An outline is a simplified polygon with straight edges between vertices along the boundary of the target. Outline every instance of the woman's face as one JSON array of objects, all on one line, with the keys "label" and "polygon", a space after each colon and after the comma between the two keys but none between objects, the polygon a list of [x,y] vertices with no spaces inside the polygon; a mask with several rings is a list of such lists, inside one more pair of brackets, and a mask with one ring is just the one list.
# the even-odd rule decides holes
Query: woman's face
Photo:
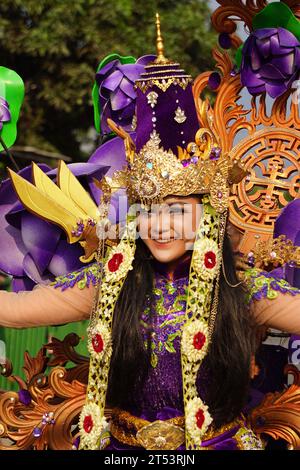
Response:
[{"label": "woman's face", "polygon": [[186,253],[187,250],[192,250],[195,237],[202,213],[202,207],[199,196],[191,196],[185,197],[173,196],[169,196],[164,199],[163,204],[152,204],[150,211],[141,210],[137,218],[139,234],[147,246],[154,257],[160,262],[169,263],[176,260]]}]

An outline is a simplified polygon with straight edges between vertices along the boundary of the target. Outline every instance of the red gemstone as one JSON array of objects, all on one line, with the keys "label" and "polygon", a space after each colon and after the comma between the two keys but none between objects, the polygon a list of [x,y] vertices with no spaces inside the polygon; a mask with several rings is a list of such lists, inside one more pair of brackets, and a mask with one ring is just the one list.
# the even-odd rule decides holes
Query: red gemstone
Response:
[{"label": "red gemstone", "polygon": [[216,254],[212,251],[207,251],[209,252],[205,253],[204,259],[204,263],[206,268],[211,269],[215,267],[216,263]]},{"label": "red gemstone", "polygon": [[93,427],[93,420],[91,416],[92,415],[88,415],[84,418],[83,427],[85,431],[85,432],[90,433]]},{"label": "red gemstone", "polygon": [[206,340],[206,336],[203,333],[199,332],[196,334],[195,334],[193,342],[194,347],[199,350],[202,349],[203,345],[204,345]]},{"label": "red gemstone", "polygon": [[100,334],[96,334],[92,337],[92,341],[93,349],[98,353],[102,352],[104,344],[103,341],[102,336]]},{"label": "red gemstone", "polygon": [[114,272],[118,270],[119,267],[123,260],[123,254],[121,253],[115,253],[108,263],[108,267],[110,272]]},{"label": "red gemstone", "polygon": [[197,426],[200,430],[201,429],[205,420],[205,418],[204,413],[202,409],[199,409],[197,413],[196,414],[196,420]]}]

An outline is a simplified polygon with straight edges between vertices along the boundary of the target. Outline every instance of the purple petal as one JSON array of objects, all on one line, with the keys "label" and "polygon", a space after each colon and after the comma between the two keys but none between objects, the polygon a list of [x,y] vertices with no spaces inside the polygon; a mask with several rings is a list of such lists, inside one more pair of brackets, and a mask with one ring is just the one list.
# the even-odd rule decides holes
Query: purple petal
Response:
[{"label": "purple petal", "polygon": [[102,110],[101,119],[101,130],[102,134],[108,134],[112,132],[112,131],[109,126],[108,127],[107,120],[108,118],[112,119],[112,112],[109,101],[107,101],[104,106]]},{"label": "purple petal", "polygon": [[88,163],[97,165],[100,164],[105,166],[109,164],[110,168],[107,173],[107,176],[111,176],[117,170],[121,170],[124,165],[126,165],[126,159],[124,143],[123,139],[119,137],[115,137],[108,141],[96,149],[96,150],[91,156],[88,161]]},{"label": "purple petal", "polygon": [[270,38],[278,33],[278,29],[276,28],[260,28],[252,33],[252,35],[256,37],[258,39],[263,39]]},{"label": "purple petal", "polygon": [[292,47],[285,47],[279,43],[279,38],[277,34],[276,36],[272,36],[270,39],[271,47],[271,52],[272,56],[279,56],[284,55],[289,52],[294,50],[294,48]]},{"label": "purple petal", "polygon": [[23,268],[28,277],[34,282],[38,284],[44,284],[48,282],[49,280],[49,276],[45,275],[41,276],[37,267],[33,259],[30,254],[27,253],[23,261]]},{"label": "purple petal", "polygon": [[21,221],[22,215],[26,210],[22,204],[20,203],[15,203],[12,208],[5,216],[5,218],[9,225],[10,225],[19,230],[21,230]]},{"label": "purple petal", "polygon": [[285,76],[289,76],[293,73],[294,69],[294,61],[295,55],[294,57],[294,52],[289,52],[291,53],[284,55],[286,56],[277,57],[272,59],[272,65],[278,69]]},{"label": "purple petal", "polygon": [[114,60],[109,62],[96,73],[96,77],[97,81],[102,81],[105,75],[114,68],[120,63],[118,59],[116,59]]},{"label": "purple petal", "polygon": [[107,77],[102,83],[100,88],[105,88],[110,91],[113,91],[117,89],[123,77],[123,75],[119,70],[115,70],[112,74]]},{"label": "purple petal", "polygon": [[[99,174],[99,170],[102,174],[104,174],[109,170],[109,166],[107,165],[95,164],[84,162],[85,163],[78,162],[80,163],[72,163],[67,165],[70,170],[75,177],[86,176],[90,176],[94,174],[95,173]],[[58,171],[58,167],[46,173],[49,176],[56,176]]]},{"label": "purple petal", "polygon": [[275,80],[283,80],[286,78],[280,70],[273,65],[273,63],[267,63],[261,67],[260,71],[259,71],[262,78],[266,80],[266,79]]},{"label": "purple petal", "polygon": [[[10,178],[7,178],[1,182],[0,189],[0,204],[3,203],[12,203],[19,199],[18,198],[16,193],[13,187],[12,182]],[[32,169],[31,165],[29,165],[18,172],[18,174],[28,181],[32,182]],[[45,172],[51,169],[48,165],[42,164],[38,164],[39,168],[40,168]]]},{"label": "purple petal", "polygon": [[300,48],[298,47],[294,49],[294,60],[295,66],[298,70],[300,66]]},{"label": "purple petal", "polygon": [[264,58],[268,58],[270,54],[271,46],[271,41],[268,39],[270,38],[261,38],[263,39],[258,39],[256,42],[257,50],[258,48],[259,52],[263,57]]},{"label": "purple petal", "polygon": [[250,94],[255,95],[257,95],[266,91],[265,86],[265,84],[260,85],[262,86],[252,87],[247,87],[248,90]]},{"label": "purple petal", "polygon": [[126,95],[119,89],[117,89],[117,91],[112,93],[110,101],[111,101],[111,106],[113,111],[117,111],[124,108],[126,106],[130,104],[131,100],[131,98],[130,98]]},{"label": "purple petal", "polygon": [[119,71],[130,81],[133,83],[137,80],[144,71],[144,67],[142,65],[134,64],[125,64],[118,67]]},{"label": "purple petal", "polygon": [[24,244],[22,239],[20,230],[17,229],[8,224],[5,218],[5,214],[8,210],[8,206],[2,205],[0,208],[0,222],[1,244],[0,270],[7,274],[20,277],[24,275],[23,266],[23,259],[27,251]]},{"label": "purple petal", "polygon": [[250,55],[251,55],[251,53],[253,45],[254,44],[256,43],[256,38],[255,38],[252,33],[245,42],[242,50],[243,56],[244,57]]},{"label": "purple petal", "polygon": [[136,93],[134,89],[134,85],[132,82],[125,78],[124,77],[120,84],[120,89],[129,97],[134,100],[135,98],[136,100]]},{"label": "purple petal", "polygon": [[[133,100],[131,103],[122,110],[119,112],[119,116],[122,118],[122,122],[124,120],[129,120],[131,125],[135,110],[135,103]],[[132,129],[129,130],[132,131]]]},{"label": "purple petal", "polygon": [[261,58],[257,45],[255,45],[257,44],[253,45],[251,56],[251,68],[252,68],[254,72],[258,71],[262,65],[262,61]]},{"label": "purple petal", "polygon": [[136,64],[142,65],[144,66],[152,62],[156,59],[156,56],[154,55],[143,55],[145,56],[141,56],[137,61]]},{"label": "purple petal", "polygon": [[1,104],[0,109],[0,120],[1,122],[5,122],[10,121],[11,117],[11,114],[9,110],[8,103],[7,105],[3,104]]},{"label": "purple petal", "polygon": [[278,31],[279,43],[281,47],[288,47],[288,48],[300,46],[298,39],[294,36],[295,35],[288,30],[280,27],[279,26]]},{"label": "purple petal", "polygon": [[275,84],[269,83],[266,82],[266,83],[265,87],[267,92],[271,97],[275,99],[276,98],[282,94],[287,90],[287,87],[284,82]]},{"label": "purple petal", "polygon": [[60,240],[55,253],[52,258],[50,264],[49,262],[48,270],[55,276],[63,275],[67,273],[75,270],[81,268],[82,264],[78,258],[85,253],[81,247],[78,243],[70,245],[66,240]]},{"label": "purple petal", "polygon": [[[88,162],[95,163],[110,164],[110,168],[107,175],[111,177],[115,171],[120,170],[127,165],[124,143],[120,137],[115,137],[98,148],[90,158]],[[119,212],[119,208],[125,211],[125,208],[128,204],[127,198],[125,190],[122,189],[113,193],[111,200],[111,209],[109,213],[110,220],[114,222],[116,213],[116,223],[118,220]],[[101,191],[91,182],[89,185],[94,198],[96,202],[100,200]],[[135,135],[131,134],[131,135],[134,140]]]},{"label": "purple petal", "polygon": [[27,277],[19,278],[14,277],[11,284],[13,292],[28,291],[33,290],[31,289],[37,284]]},{"label": "purple petal", "polygon": [[256,87],[264,85],[264,81],[261,79],[259,74],[257,74],[253,73],[250,67],[246,67],[248,68],[241,71],[241,81],[244,86],[251,87]]},{"label": "purple petal", "polygon": [[62,234],[62,230],[54,224],[45,221],[25,211],[22,216],[22,239],[38,270],[41,275],[43,274],[53,256],[60,238]]}]

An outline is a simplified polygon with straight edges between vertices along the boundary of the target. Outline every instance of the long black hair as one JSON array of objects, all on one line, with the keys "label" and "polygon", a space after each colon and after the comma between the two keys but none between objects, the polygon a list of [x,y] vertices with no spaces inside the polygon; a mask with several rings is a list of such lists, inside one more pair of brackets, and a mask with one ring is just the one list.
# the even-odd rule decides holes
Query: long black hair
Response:
[{"label": "long black hair", "polygon": [[[240,414],[243,406],[247,401],[250,376],[250,366],[251,358],[255,348],[255,330],[245,300],[245,291],[242,286],[232,287],[225,280],[232,284],[238,283],[233,254],[229,238],[225,234],[223,252],[223,260],[226,279],[221,269],[218,311],[211,345],[208,353],[202,364],[209,369],[209,378],[205,395],[205,400],[214,419],[214,425],[218,427],[229,422]],[[126,407],[131,405],[131,398],[133,390],[139,390],[147,376],[150,365],[150,335],[146,348],[142,337],[140,319],[146,298],[150,298],[150,304],[153,299],[152,294],[154,279],[154,274],[150,251],[140,237],[137,241],[136,253],[133,265],[133,270],[129,271],[115,308],[112,333],[113,339],[113,352],[110,369],[107,399],[108,406]]]}]

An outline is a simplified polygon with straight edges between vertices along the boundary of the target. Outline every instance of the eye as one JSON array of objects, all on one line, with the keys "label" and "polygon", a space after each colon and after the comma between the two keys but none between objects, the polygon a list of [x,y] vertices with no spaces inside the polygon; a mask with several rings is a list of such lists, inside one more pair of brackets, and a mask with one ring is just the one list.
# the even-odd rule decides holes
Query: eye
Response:
[{"label": "eye", "polygon": [[169,210],[171,214],[184,214],[184,207],[180,205],[172,205],[174,206],[170,206]]},{"label": "eye", "polygon": [[146,206],[142,207],[140,205],[139,209],[138,209],[140,214],[148,214],[150,211],[150,209],[145,207]]}]

